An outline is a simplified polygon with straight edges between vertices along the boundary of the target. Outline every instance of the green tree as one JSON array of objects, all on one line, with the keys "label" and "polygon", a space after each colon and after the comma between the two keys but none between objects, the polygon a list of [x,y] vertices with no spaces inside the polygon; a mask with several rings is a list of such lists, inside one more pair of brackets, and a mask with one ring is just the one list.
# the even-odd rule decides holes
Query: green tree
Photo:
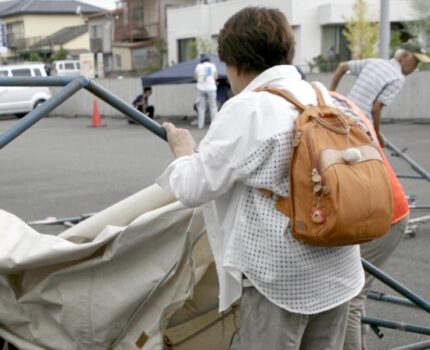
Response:
[{"label": "green tree", "polygon": [[354,59],[360,59],[374,57],[378,56],[375,50],[375,47],[379,37],[379,24],[368,21],[366,17],[367,15],[367,4],[365,0],[356,0],[353,8],[354,12],[353,18],[347,19],[345,28],[343,31],[344,36],[348,42],[348,46]]},{"label": "green tree", "polygon": [[413,11],[418,19],[416,21],[408,22],[404,23],[406,28],[410,34],[414,37],[418,38],[426,48],[430,48],[430,1],[426,0],[413,0],[410,4]]},{"label": "green tree", "polygon": [[29,61],[42,61],[42,59],[40,55],[36,52],[33,51],[29,53]]},{"label": "green tree", "polygon": [[393,56],[395,52],[399,46],[402,42],[401,37],[402,37],[402,33],[399,31],[395,31],[391,33],[390,44],[390,56]]},{"label": "green tree", "polygon": [[67,59],[69,55],[69,54],[68,50],[61,48],[61,49],[55,52],[51,55],[51,61],[62,60]]},{"label": "green tree", "polygon": [[213,54],[215,51],[212,43],[210,39],[206,39],[201,37],[198,37],[189,47],[187,53],[188,57],[196,57],[203,53],[209,54]]}]

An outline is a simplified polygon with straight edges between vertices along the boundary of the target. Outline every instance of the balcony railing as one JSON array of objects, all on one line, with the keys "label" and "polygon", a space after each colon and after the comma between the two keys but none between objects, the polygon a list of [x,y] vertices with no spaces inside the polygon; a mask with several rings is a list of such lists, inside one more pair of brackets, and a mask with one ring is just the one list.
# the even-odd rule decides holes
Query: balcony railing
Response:
[{"label": "balcony railing", "polygon": [[103,39],[101,38],[91,38],[90,41],[90,51],[93,52],[103,52]]},{"label": "balcony railing", "polygon": [[158,38],[160,36],[159,23],[154,23],[144,24],[141,22],[133,22],[130,24],[125,25],[121,25],[115,24],[115,41],[130,41],[132,42]]},{"label": "balcony railing", "polygon": [[30,48],[44,38],[43,36],[25,37],[19,36],[13,33],[9,33],[8,35],[7,33],[7,46],[10,48],[17,50],[29,49]]}]

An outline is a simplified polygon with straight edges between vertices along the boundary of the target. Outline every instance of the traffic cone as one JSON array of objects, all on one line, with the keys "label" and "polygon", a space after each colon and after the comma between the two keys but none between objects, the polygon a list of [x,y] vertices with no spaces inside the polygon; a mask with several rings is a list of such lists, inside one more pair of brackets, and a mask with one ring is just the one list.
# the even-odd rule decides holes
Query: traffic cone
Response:
[{"label": "traffic cone", "polygon": [[105,127],[107,125],[102,124],[98,106],[97,101],[95,98],[93,101],[93,107],[92,120],[92,124],[88,126],[90,127],[97,128],[101,127]]}]

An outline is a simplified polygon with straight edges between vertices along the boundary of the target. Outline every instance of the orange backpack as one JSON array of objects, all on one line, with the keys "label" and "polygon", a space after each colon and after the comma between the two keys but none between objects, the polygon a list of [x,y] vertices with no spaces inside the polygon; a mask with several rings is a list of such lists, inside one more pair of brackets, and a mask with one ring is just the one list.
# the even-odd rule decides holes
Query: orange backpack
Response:
[{"label": "orange backpack", "polygon": [[338,109],[326,105],[319,89],[313,85],[317,95],[318,106],[305,106],[284,91],[269,87],[258,89],[283,97],[300,111],[295,123],[295,134],[289,174],[290,186],[289,197],[276,199],[276,208],[290,218],[292,234],[301,242],[319,246],[339,246],[363,243],[379,237],[388,232],[392,218],[392,200],[390,181],[379,151],[367,134],[363,126],[344,115]]}]

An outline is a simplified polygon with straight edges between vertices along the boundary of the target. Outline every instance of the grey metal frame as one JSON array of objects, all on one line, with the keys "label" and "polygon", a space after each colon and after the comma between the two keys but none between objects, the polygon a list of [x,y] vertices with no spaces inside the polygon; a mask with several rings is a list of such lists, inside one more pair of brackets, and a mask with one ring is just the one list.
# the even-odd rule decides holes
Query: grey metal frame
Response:
[{"label": "grey metal frame", "polygon": [[166,132],[164,128],[147,116],[131,106],[121,99],[115,96],[101,86],[87,78],[81,76],[76,78],[70,77],[23,77],[19,78],[3,77],[0,78],[0,86],[65,86],[58,93],[30,112],[23,118],[10,128],[0,135],[0,150],[13,140],[36,123],[63,102],[83,88],[87,90],[127,116],[132,119],[163,139],[167,140]]}]

